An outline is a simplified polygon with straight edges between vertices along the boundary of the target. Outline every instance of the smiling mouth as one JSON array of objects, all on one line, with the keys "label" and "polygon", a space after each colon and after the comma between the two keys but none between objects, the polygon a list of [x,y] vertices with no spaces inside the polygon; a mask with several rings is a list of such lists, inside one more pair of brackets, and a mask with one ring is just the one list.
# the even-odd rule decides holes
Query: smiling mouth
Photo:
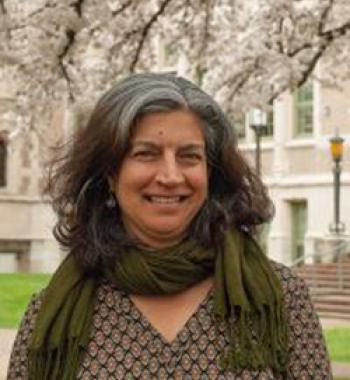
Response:
[{"label": "smiling mouth", "polygon": [[177,204],[182,202],[189,197],[187,196],[152,196],[146,195],[145,197],[149,202],[157,204]]}]

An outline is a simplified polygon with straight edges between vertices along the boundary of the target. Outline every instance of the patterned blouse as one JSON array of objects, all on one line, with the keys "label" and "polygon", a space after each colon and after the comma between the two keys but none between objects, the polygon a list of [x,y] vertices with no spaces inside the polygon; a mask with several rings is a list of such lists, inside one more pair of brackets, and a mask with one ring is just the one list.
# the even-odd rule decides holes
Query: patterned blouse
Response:
[{"label": "patterned blouse", "polygon": [[[216,328],[214,324],[213,311],[213,289],[209,293],[172,342],[167,342],[157,330],[150,324],[125,293],[121,292],[108,283],[101,284],[98,288],[90,341],[83,355],[77,376],[78,380],[122,380],[135,379],[186,380],[205,379],[238,380],[332,380],[330,365],[319,321],[312,304],[305,283],[284,266],[273,263],[277,273],[282,282],[290,329],[288,376],[283,379],[268,368],[260,371],[243,370],[235,373],[221,368],[216,362],[220,352],[227,347],[229,343],[222,327]],[[41,302],[40,296],[32,299],[23,318],[13,349],[8,370],[8,380],[27,380],[27,365],[28,343]]]}]

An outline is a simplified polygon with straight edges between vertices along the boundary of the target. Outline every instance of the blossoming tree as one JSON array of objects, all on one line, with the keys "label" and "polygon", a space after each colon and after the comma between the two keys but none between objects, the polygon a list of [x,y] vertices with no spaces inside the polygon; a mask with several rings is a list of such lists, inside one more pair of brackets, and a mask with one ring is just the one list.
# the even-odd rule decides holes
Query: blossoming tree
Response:
[{"label": "blossoming tree", "polygon": [[[252,106],[265,106],[287,89],[292,89],[302,85],[312,74],[333,85],[349,75],[350,21],[350,2],[346,0],[158,0],[149,1],[129,0],[33,0],[0,0],[0,70],[3,80],[10,80],[15,90],[16,111],[21,115],[18,128],[35,128],[36,120],[48,115],[58,102],[66,101],[68,106],[95,99],[118,78],[128,73],[154,69],[159,59],[159,38],[161,40],[171,65],[175,64],[181,55],[188,62],[186,75],[198,81],[209,93],[213,94],[228,111],[248,109]],[[322,70],[314,71],[322,58]]]}]

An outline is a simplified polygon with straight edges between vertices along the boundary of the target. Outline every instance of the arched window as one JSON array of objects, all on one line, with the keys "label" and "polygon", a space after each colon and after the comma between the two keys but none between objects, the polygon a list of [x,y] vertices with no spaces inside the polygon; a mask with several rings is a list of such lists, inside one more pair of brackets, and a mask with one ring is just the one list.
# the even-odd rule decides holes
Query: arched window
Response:
[{"label": "arched window", "polygon": [[6,172],[7,150],[7,145],[5,139],[0,136],[0,187],[2,187],[6,186]]}]

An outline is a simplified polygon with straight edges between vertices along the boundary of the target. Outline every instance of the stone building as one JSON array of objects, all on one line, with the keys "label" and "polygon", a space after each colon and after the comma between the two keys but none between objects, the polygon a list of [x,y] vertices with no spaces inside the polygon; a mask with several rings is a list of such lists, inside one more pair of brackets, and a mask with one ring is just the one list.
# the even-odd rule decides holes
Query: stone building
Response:
[{"label": "stone building", "polygon": [[51,230],[53,223],[53,215],[47,201],[41,196],[43,185],[43,178],[45,162],[46,143],[50,145],[50,135],[54,136],[63,126],[62,113],[58,113],[47,130],[47,137],[44,144],[34,132],[30,132],[13,126],[16,111],[14,97],[11,87],[6,81],[1,81],[0,86],[0,114],[2,115],[0,123],[0,272],[15,271],[52,272],[61,258],[60,252],[51,234]]},{"label": "stone building", "polygon": [[[348,100],[350,93],[350,84],[346,85],[342,92],[322,87],[318,82],[307,84],[294,93],[285,93],[273,104],[273,112],[268,115],[268,127],[262,140],[262,175],[276,206],[276,216],[265,232],[268,255],[282,262],[289,263],[302,256],[309,256],[317,250],[317,240],[329,235],[329,225],[333,219],[333,191],[332,160],[329,150],[329,139],[337,131],[345,140],[345,152],[342,164],[341,218],[350,233],[350,104]],[[42,198],[41,193],[43,178],[43,147],[33,134],[20,133],[16,136],[11,135],[13,131],[10,124],[3,120],[0,126],[0,271],[22,270],[51,272],[63,257],[51,235],[54,218],[47,201]],[[250,114],[235,123],[240,135],[240,147],[248,159],[254,164],[255,146],[253,133],[249,126]],[[58,112],[50,126],[50,134],[63,133],[67,125],[67,118],[64,112]],[[0,88],[0,113],[11,108],[13,101],[10,90],[3,82]]]},{"label": "stone building", "polygon": [[[347,230],[342,231],[345,238],[350,231],[350,105],[349,100],[350,84],[345,84],[342,91],[324,88],[319,82],[308,82],[294,93],[285,93],[275,101],[271,115],[267,118],[270,122],[261,143],[261,154],[262,176],[268,187],[276,209],[275,218],[265,231],[269,256],[285,263],[293,263],[301,257],[311,258],[319,249],[321,240],[331,237],[329,225],[334,221],[334,214],[332,161],[329,139],[337,133],[344,138],[344,154],[342,163],[340,217]],[[254,164],[255,146],[254,134],[249,125],[249,115],[239,124],[241,141],[240,147],[248,159]]]}]

